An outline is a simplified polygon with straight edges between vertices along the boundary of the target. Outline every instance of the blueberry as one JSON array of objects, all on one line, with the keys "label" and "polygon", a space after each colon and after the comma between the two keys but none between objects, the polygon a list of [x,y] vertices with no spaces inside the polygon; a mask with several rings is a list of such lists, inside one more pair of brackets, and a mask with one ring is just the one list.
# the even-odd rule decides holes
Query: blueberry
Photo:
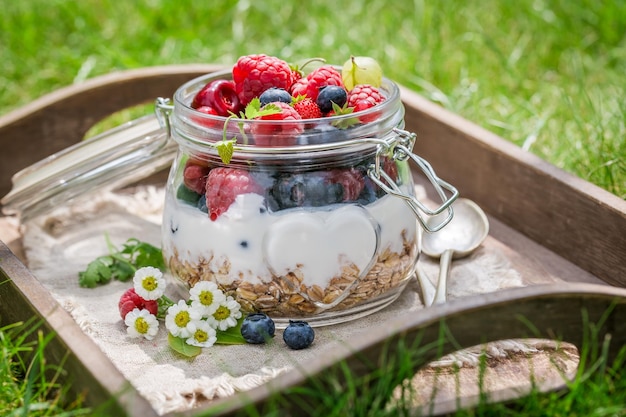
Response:
[{"label": "blueberry", "polygon": [[342,202],[344,193],[341,184],[329,184],[326,180],[324,173],[313,172],[305,174],[283,174],[278,177],[268,193],[268,204],[274,211],[298,207],[318,207]]},{"label": "blueberry", "polygon": [[329,124],[321,124],[311,129],[307,130],[302,134],[297,137],[297,143],[300,145],[308,145],[332,143],[343,141],[347,139],[346,130],[338,128]]},{"label": "blueberry", "polygon": [[197,200],[197,205],[196,205],[198,209],[205,213],[208,213],[208,208],[206,200],[206,195],[201,195],[198,201]]},{"label": "blueberry", "polygon": [[246,342],[252,344],[260,344],[264,343],[273,337],[275,333],[275,325],[272,319],[263,313],[250,313],[243,321],[241,327],[241,334]]},{"label": "blueberry", "polygon": [[313,343],[315,335],[313,330],[307,322],[303,321],[296,321],[290,320],[288,327],[284,330],[283,339],[287,346],[296,350],[307,348]]},{"label": "blueberry", "polygon": [[263,106],[269,103],[276,102],[283,102],[291,105],[292,99],[290,93],[285,90],[281,88],[271,87],[263,92],[259,97],[260,102],[262,107]]},{"label": "blueberry", "polygon": [[330,112],[333,108],[332,103],[335,103],[338,107],[343,107],[347,101],[347,92],[343,87],[330,85],[321,88],[318,95],[316,102],[322,113],[326,113]]}]

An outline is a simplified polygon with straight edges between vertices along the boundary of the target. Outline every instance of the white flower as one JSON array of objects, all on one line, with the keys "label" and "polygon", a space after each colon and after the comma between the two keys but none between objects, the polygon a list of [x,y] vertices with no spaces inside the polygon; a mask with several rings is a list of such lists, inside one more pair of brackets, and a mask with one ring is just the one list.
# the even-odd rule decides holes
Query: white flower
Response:
[{"label": "white flower", "polygon": [[202,311],[203,317],[208,317],[214,313],[222,302],[224,302],[226,297],[214,282],[206,281],[198,281],[190,290],[190,299],[192,302],[192,306],[197,308]]},{"label": "white flower", "polygon": [[158,332],[159,324],[155,315],[151,314],[148,310],[135,308],[127,314],[124,321],[127,326],[127,333],[132,337],[143,337],[151,341]]},{"label": "white flower", "polygon": [[214,345],[217,340],[216,330],[210,326],[208,322],[204,320],[193,320],[189,327],[192,329],[192,334],[186,341],[187,344],[200,347],[210,347]]},{"label": "white flower", "polygon": [[145,300],[157,300],[164,294],[166,283],[162,273],[159,269],[152,267],[143,267],[136,271],[133,278],[133,282],[135,291],[139,296]]},{"label": "white flower", "polygon": [[237,325],[237,320],[243,315],[240,311],[240,304],[229,295],[218,307],[214,313],[207,318],[207,320],[212,327],[223,331],[229,328]]},{"label": "white flower", "polygon": [[202,316],[201,311],[190,306],[183,300],[179,300],[178,303],[173,305],[168,308],[165,323],[167,330],[174,336],[184,338],[188,338],[192,335],[195,328],[192,324],[193,321],[200,320]]}]

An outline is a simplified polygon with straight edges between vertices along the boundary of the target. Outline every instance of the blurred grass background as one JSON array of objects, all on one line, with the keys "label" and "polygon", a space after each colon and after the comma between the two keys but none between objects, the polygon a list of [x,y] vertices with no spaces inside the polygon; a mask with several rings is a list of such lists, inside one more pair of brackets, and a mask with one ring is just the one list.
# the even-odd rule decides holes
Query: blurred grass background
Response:
[{"label": "blurred grass background", "polygon": [[[234,63],[239,56],[252,53],[268,53],[293,62],[309,57],[322,57],[332,63],[341,63],[351,55],[369,55],[379,60],[387,76],[411,88],[440,105],[504,137],[522,148],[625,199],[626,193],[626,1],[568,0],[421,0],[305,1],[148,0],[126,1],[99,0],[0,0],[0,116],[52,91],[109,72],[147,66],[187,63]],[[457,415],[625,415],[625,382],[619,365],[595,377],[584,369],[568,394],[535,395],[519,401],[516,405],[497,405],[461,412]],[[0,332],[5,347],[14,342]],[[24,385],[12,399],[21,401]],[[389,410],[376,415],[393,415]]]},{"label": "blurred grass background", "polygon": [[340,64],[350,55],[370,55],[380,61],[387,76],[548,161],[625,199],[626,189],[626,1],[605,2],[593,0],[519,0],[514,2],[494,0],[385,1],[381,0],[349,1],[231,1],[217,0],[202,2],[165,0],[121,1],[103,0],[0,0],[0,115],[55,89],[109,72],[145,66],[184,63],[234,63],[239,56],[252,53],[268,53],[292,62],[315,56]]}]

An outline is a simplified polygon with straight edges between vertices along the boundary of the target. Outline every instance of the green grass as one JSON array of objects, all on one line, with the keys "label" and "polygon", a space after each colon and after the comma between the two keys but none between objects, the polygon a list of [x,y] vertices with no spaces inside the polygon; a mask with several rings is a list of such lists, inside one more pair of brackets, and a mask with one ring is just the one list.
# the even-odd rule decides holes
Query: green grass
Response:
[{"label": "green grass", "polygon": [[[0,0],[0,116],[63,86],[114,71],[147,66],[186,63],[233,63],[240,55],[265,52],[291,61],[316,56],[341,64],[350,54],[373,56],[380,61],[387,76],[415,90],[444,107],[480,125],[565,170],[599,186],[623,199],[626,193],[626,1],[569,0],[469,1],[437,0],[339,2],[335,0],[319,0],[307,2],[233,0],[191,1],[158,0],[132,1],[94,0]],[[578,415],[624,415],[610,407],[624,405],[625,381],[618,371],[609,366],[596,377],[586,377],[567,394],[534,395],[515,405],[483,406],[458,415],[512,415],[516,412],[549,416],[574,415],[572,403],[582,410]],[[19,396],[32,381],[27,364],[19,363],[20,372],[8,374],[17,385],[12,396],[2,397],[1,407],[20,409]],[[1,348],[20,349],[19,336],[11,329],[1,331]],[[30,404],[38,404],[55,396],[44,388],[44,399],[32,397]],[[56,384],[40,380],[41,372],[36,378],[44,387]],[[20,348],[36,349],[27,344]]]},{"label": "green grass", "polygon": [[232,64],[242,54],[265,52],[293,62],[314,55],[340,64],[351,54],[370,55],[381,61],[386,75],[552,163],[625,199],[626,195],[626,86],[623,76],[626,71],[626,1],[602,2],[591,0],[449,1],[365,1],[362,8],[349,3],[324,0],[312,2],[257,1],[219,1],[201,2],[160,0],[127,2],[104,0],[26,0],[22,1],[2,0],[0,23],[0,115],[60,87],[111,71],[154,65],[195,62]]},{"label": "green grass", "polygon": [[69,417],[87,415],[89,410],[81,406],[81,399],[68,400],[67,395],[69,387],[61,384],[58,379],[64,375],[63,368],[56,365],[48,364],[44,352],[46,346],[53,335],[42,333],[36,323],[32,322],[26,323],[16,323],[0,328],[0,415],[7,417],[46,417],[50,416]]}]

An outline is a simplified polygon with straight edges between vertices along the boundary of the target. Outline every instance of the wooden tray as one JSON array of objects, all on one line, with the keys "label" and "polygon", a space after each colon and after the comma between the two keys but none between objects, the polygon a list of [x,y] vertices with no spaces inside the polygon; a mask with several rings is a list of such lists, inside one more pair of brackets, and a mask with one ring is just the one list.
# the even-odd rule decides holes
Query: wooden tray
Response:
[{"label": "wooden tray", "polygon": [[[415,372],[428,361],[459,349],[497,340],[528,337],[544,337],[572,343],[579,347],[584,343],[601,343],[610,334],[609,357],[613,357],[626,341],[626,202],[527,153],[499,137],[447,111],[406,89],[402,89],[407,130],[419,133],[415,152],[429,161],[441,177],[455,185],[463,196],[474,200],[485,210],[491,223],[489,241],[507,251],[516,267],[530,276],[549,276],[568,282],[548,285],[538,285],[461,298],[424,310],[422,314],[400,317],[387,327],[351,340],[350,345],[312,362],[306,371],[294,369],[255,389],[212,402],[205,407],[176,415],[193,415],[201,411],[211,411],[212,415],[244,415],[247,405],[261,410],[273,401],[275,394],[289,392],[279,403],[285,409],[305,407],[310,398],[298,394],[297,386],[323,390],[327,380],[318,375],[341,375],[342,365],[346,363],[353,375],[368,375],[373,382],[383,369],[396,359],[398,346],[413,346],[419,339],[421,347],[440,340],[440,344],[425,353],[424,362],[415,366]],[[116,111],[161,97],[172,97],[175,90],[185,81],[222,68],[214,65],[186,65],[147,68],[111,74],[54,92],[0,118],[0,196],[10,190],[10,177],[17,171],[80,140],[92,125]],[[19,231],[9,219],[0,216],[0,321],[4,325],[36,316],[41,318],[44,328],[58,335],[45,350],[50,363],[62,363],[74,392],[84,393],[88,405],[106,407],[110,415],[155,416],[155,412],[37,280],[23,263]],[[599,324],[598,340],[584,340],[586,321]],[[505,390],[492,396],[497,401],[515,397],[520,393]],[[435,404],[433,413],[450,412],[456,404]],[[449,330],[441,340],[442,325]],[[422,182],[420,175],[415,173],[415,182]]]}]

